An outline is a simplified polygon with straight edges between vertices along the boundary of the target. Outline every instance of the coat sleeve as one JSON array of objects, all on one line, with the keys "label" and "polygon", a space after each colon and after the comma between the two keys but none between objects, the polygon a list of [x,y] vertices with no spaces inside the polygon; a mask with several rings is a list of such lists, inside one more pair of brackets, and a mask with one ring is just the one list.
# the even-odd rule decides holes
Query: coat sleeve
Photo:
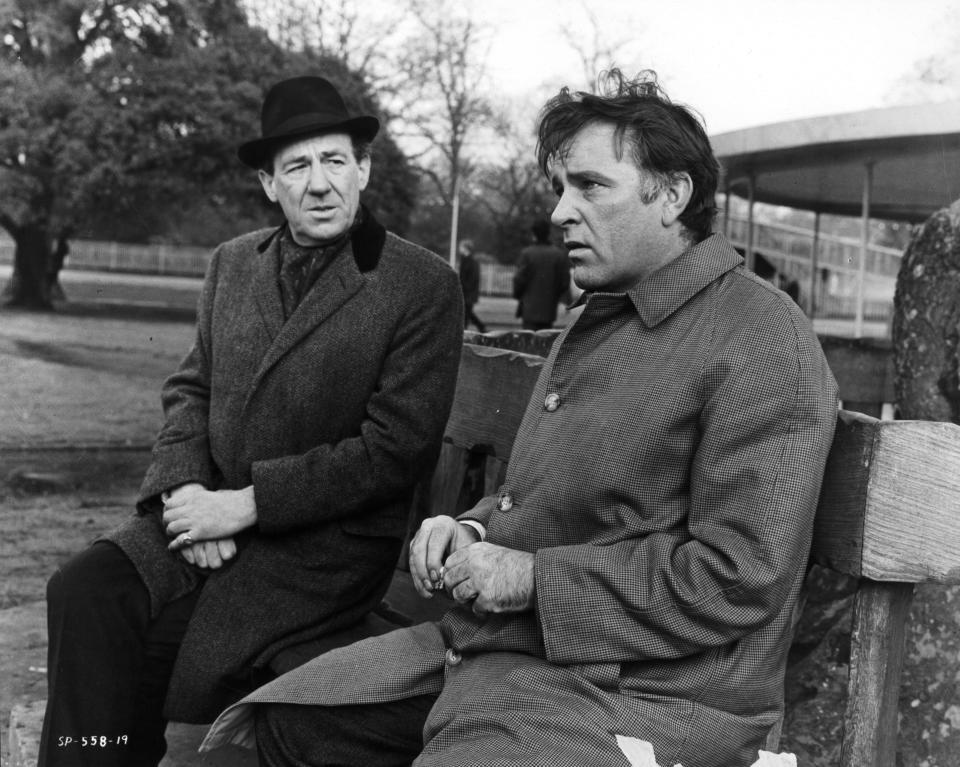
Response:
[{"label": "coat sleeve", "polygon": [[220,254],[219,248],[212,256],[198,301],[196,336],[192,347],[175,373],[165,381],[161,396],[165,420],[153,447],[151,463],[145,475],[138,498],[137,507],[143,513],[158,508],[157,496],[165,490],[187,482],[198,482],[208,487],[214,487],[219,480],[219,473],[212,458],[208,436],[208,422],[210,391],[211,320]]},{"label": "coat sleeve", "polygon": [[692,458],[687,530],[657,532],[604,545],[587,544],[540,549],[536,554],[537,612],[549,661],[560,663],[622,662],[679,658],[729,643],[765,625],[782,610],[807,561],[822,476],[836,421],[836,385],[814,336],[788,321],[762,331],[742,332],[727,349],[719,351],[703,372],[705,403],[700,416],[701,440]]},{"label": "coat sleeve", "polygon": [[376,390],[370,398],[357,436],[318,446],[302,454],[285,456],[254,462],[252,472],[259,528],[265,534],[283,533],[359,514],[408,497],[417,481],[422,478],[435,462],[453,399],[462,345],[462,298],[456,274],[444,265],[432,281],[421,284],[397,325],[388,352],[383,361]]}]

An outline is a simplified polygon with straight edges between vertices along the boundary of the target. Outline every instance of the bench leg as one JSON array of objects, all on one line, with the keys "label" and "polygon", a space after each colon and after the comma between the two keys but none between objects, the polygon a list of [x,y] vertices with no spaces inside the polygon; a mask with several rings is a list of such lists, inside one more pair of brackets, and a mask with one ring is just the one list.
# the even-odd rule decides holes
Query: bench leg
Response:
[{"label": "bench leg", "polygon": [[913,595],[913,583],[885,583],[861,579],[854,603],[849,684],[840,767],[894,767],[897,741],[900,680],[904,651],[906,623]]}]

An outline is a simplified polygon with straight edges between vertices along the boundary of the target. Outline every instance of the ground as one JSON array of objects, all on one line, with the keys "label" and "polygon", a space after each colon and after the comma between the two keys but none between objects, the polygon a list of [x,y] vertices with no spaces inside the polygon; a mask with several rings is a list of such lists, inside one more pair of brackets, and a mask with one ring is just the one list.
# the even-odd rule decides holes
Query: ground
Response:
[{"label": "ground", "polygon": [[[130,513],[152,438],[160,424],[159,390],[162,381],[184,354],[193,336],[190,312],[82,305],[63,308],[53,315],[0,311],[0,755],[8,759],[7,723],[11,706],[45,698],[46,639],[42,605],[46,580],[60,562]],[[913,612],[901,702],[900,759],[902,767],[960,767],[960,601],[955,590],[932,586],[920,588]],[[812,605],[799,631],[788,681],[788,707],[782,747],[797,754],[802,767],[823,767],[837,763],[849,640],[849,585],[815,570]]]}]

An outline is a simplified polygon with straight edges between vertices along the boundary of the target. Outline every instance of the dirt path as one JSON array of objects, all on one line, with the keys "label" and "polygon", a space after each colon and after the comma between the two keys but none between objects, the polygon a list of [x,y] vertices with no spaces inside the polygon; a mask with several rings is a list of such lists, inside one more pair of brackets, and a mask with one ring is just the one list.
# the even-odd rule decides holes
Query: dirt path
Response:
[{"label": "dirt path", "polygon": [[193,334],[191,321],[111,316],[83,309],[77,313],[42,314],[0,311],[0,758],[5,764],[9,756],[7,723],[12,705],[46,697],[46,648],[43,604],[46,580],[61,562],[130,513],[149,454],[147,450],[161,422],[159,392],[161,383],[188,349]]}]

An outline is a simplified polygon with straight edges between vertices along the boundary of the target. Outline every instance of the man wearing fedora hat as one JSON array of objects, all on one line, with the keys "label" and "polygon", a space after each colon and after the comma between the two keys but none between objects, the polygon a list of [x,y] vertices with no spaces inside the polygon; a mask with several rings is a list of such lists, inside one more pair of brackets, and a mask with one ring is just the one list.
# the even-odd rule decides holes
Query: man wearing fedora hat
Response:
[{"label": "man wearing fedora hat", "polygon": [[48,583],[49,695],[41,746],[40,765],[156,765],[165,753],[165,720],[204,723],[266,676],[280,652],[324,636],[328,645],[356,637],[356,625],[378,605],[387,589],[406,533],[414,488],[435,460],[453,395],[462,336],[462,302],[457,276],[442,259],[386,231],[359,202],[371,174],[370,144],[380,128],[376,117],[350,114],[335,87],[322,77],[297,77],[273,85],[263,102],[261,135],[238,148],[239,159],[257,172],[265,193],[284,212],[285,224],[239,237],[215,249],[200,297],[195,344],[163,388],[164,422],[139,494],[135,516],[60,567]]}]

